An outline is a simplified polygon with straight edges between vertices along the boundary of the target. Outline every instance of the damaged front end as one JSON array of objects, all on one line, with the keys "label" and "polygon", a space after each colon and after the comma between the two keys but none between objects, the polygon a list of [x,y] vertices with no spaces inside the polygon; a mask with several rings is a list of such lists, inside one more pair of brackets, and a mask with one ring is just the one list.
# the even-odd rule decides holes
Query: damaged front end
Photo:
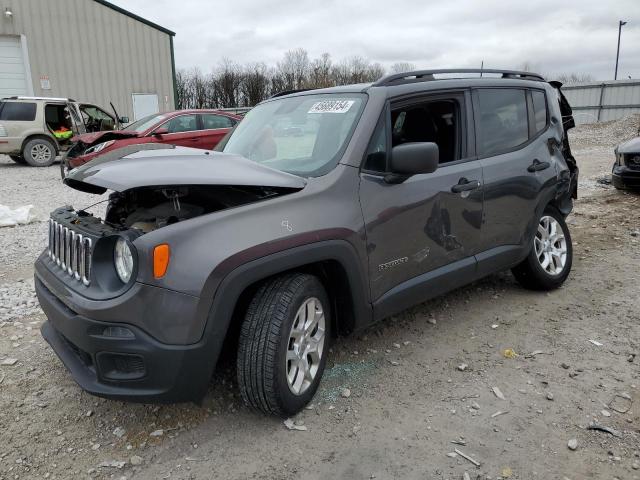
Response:
[{"label": "damaged front end", "polygon": [[[136,253],[133,244],[137,238],[153,231],[198,217],[233,208],[270,199],[298,191],[306,185],[306,179],[265,167],[238,156],[200,150],[153,145],[140,145],[128,150],[126,155],[114,158],[111,154],[74,170],[63,181],[69,186],[84,192],[99,194],[111,191],[104,218],[98,218],[84,210],[77,210],[69,206],[60,208],[51,213],[48,255],[53,264],[90,290],[86,293],[91,294],[97,282],[96,294],[100,296],[105,292],[116,293],[135,280]],[[104,266],[99,268],[91,267],[99,264]]]}]

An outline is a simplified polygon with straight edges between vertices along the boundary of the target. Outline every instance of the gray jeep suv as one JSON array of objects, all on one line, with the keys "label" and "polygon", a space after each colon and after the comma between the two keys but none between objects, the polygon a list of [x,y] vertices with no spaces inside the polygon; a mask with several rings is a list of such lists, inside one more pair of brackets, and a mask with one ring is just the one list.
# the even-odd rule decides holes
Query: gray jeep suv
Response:
[{"label": "gray jeep suv", "polygon": [[204,396],[223,345],[237,353],[237,379],[245,403],[265,412],[287,416],[301,409],[314,395],[326,364],[331,337],[357,331],[411,306],[500,270],[510,269],[525,288],[548,290],[560,286],[570,274],[573,244],[565,221],[575,197],[578,171],[568,145],[565,128],[571,117],[558,87],[535,74],[509,71],[439,70],[392,75],[373,83],[277,95],[252,109],[214,152],[162,145],[131,146],[108,154],[72,171],[65,181],[68,186],[97,194],[112,191],[104,220],[67,205],[51,213],[49,245],[36,262],[35,285],[40,303],[48,318],[41,331],[81,387],[98,396],[141,401],[197,401]]}]

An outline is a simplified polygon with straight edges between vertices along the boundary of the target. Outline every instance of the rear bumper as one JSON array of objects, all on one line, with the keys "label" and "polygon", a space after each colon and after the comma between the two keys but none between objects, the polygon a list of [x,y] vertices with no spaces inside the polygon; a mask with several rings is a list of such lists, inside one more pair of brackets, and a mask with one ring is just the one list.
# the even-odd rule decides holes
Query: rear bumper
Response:
[{"label": "rear bumper", "polygon": [[21,154],[22,144],[24,138],[18,137],[0,137],[0,154],[6,154],[17,155]]},{"label": "rear bumper", "polygon": [[96,321],[76,313],[60,301],[36,276],[35,287],[40,304],[48,319],[41,328],[41,333],[81,387],[90,393],[101,397],[142,402],[174,402],[200,400],[206,393],[216,359],[215,349],[203,342],[191,345],[168,345],[158,341],[137,327],[128,323]]},{"label": "rear bumper", "polygon": [[612,184],[619,189],[640,189],[640,170],[631,169],[626,166],[614,165],[612,172]]}]

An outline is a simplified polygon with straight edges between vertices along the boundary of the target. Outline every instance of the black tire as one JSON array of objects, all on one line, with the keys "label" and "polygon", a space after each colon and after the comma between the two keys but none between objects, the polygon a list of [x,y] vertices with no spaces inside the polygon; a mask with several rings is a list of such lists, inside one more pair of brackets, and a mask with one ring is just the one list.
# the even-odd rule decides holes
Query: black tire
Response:
[{"label": "black tire", "polygon": [[16,163],[21,165],[25,165],[26,163],[26,162],[21,156],[17,155],[9,155],[10,159]]},{"label": "black tire", "polygon": [[46,138],[38,137],[30,140],[26,143],[23,149],[22,156],[28,165],[35,167],[46,167],[51,165],[56,159],[56,148],[53,142]]},{"label": "black tire", "polygon": [[[544,254],[538,257],[534,244],[536,241],[536,237],[540,238],[537,232],[532,240],[531,251],[525,260],[511,270],[520,284],[527,289],[544,291],[556,289],[562,285],[567,278],[571,270],[572,264],[572,242],[570,233],[563,216],[559,211],[554,208],[550,207],[545,210],[538,223],[538,226],[546,216],[554,219],[562,230],[566,244],[566,259],[563,267],[555,273],[551,273],[543,268]],[[556,262],[551,268],[558,268]],[[555,245],[560,245],[556,241]]]},{"label": "black tire", "polygon": [[[331,322],[331,308],[327,294],[321,283],[315,276],[299,273],[293,273],[277,277],[262,284],[249,304],[241,329],[237,357],[237,377],[241,394],[246,404],[265,413],[286,417],[299,412],[313,397],[318,387],[328,356]],[[315,376],[305,390],[296,395],[289,386],[287,372],[291,365],[287,359],[287,352],[292,346],[290,335],[298,311],[304,303],[313,298],[319,300],[324,317],[324,335],[323,346]]]}]

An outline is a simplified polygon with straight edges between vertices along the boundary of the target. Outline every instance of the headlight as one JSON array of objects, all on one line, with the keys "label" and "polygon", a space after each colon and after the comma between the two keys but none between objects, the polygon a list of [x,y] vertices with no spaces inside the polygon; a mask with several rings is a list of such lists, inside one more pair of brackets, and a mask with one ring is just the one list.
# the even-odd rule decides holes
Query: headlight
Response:
[{"label": "headlight", "polygon": [[114,252],[114,261],[116,270],[120,280],[124,283],[128,283],[132,275],[134,263],[133,255],[130,247],[128,241],[123,238],[118,238],[115,245]]},{"label": "headlight", "polygon": [[93,146],[85,150],[84,155],[88,154],[97,153],[112,145],[116,141],[114,140],[110,140]]}]

